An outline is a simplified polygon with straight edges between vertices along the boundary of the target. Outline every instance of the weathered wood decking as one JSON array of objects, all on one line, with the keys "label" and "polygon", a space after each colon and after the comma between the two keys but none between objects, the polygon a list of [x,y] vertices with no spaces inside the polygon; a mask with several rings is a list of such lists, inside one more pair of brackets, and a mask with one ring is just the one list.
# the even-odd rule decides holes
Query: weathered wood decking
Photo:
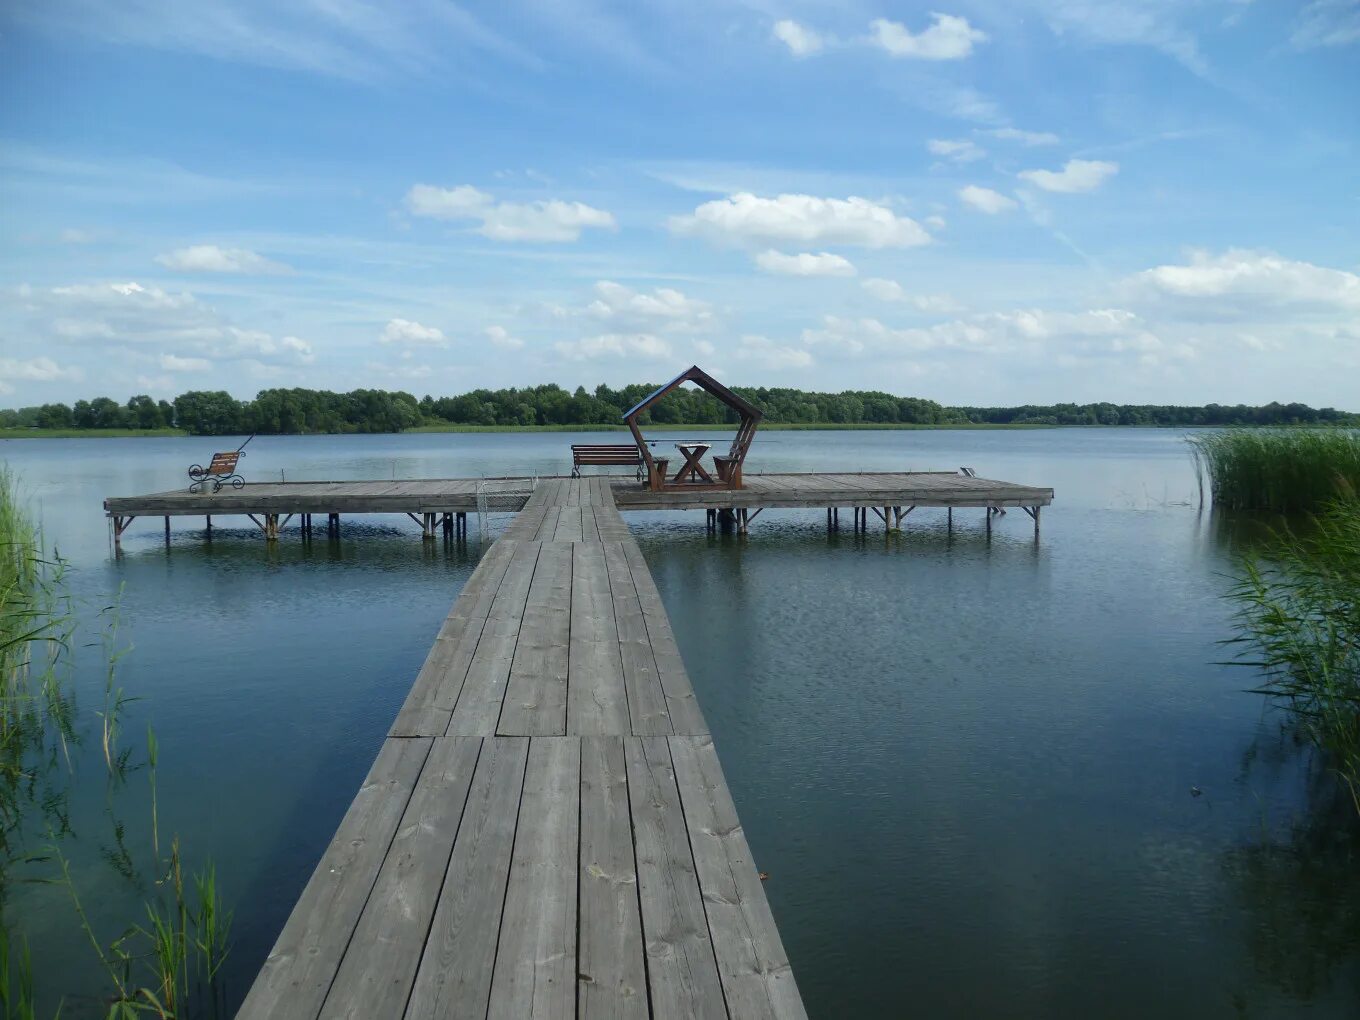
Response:
[{"label": "weathered wood decking", "polygon": [[[1044,506],[1052,502],[1053,489],[967,476],[957,472],[879,472],[746,474],[741,490],[710,488],[646,490],[630,476],[596,476],[588,480],[608,483],[620,508],[629,510],[702,508],[935,506],[939,507]],[[431,479],[389,481],[257,482],[215,494],[193,494],[182,489],[129,497],[109,497],[103,504],[109,517],[253,514],[400,513],[476,512],[480,500],[494,510],[515,511],[525,507],[534,481],[527,478]]]},{"label": "weathered wood decking", "polygon": [[650,573],[617,510],[608,479],[541,481],[505,534],[488,550],[452,608],[375,762],[238,1014],[243,1018],[366,1017],[803,1017],[803,1006],[715,752]]}]

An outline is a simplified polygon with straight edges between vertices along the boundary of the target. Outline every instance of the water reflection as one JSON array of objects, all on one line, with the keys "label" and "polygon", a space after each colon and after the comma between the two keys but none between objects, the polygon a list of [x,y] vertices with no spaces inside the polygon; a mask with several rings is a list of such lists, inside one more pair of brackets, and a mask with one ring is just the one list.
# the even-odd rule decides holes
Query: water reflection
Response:
[{"label": "water reflection", "polygon": [[[1360,823],[1354,801],[1297,726],[1287,723],[1267,729],[1249,748],[1243,760],[1244,775],[1258,774],[1271,783],[1294,783],[1302,788],[1297,809],[1278,821],[1262,817],[1260,835],[1224,853],[1224,868],[1245,916],[1244,935],[1251,961],[1259,978],[1303,1003],[1327,998],[1354,1001],[1360,993]],[[1240,994],[1244,1003],[1251,1001],[1246,990]]]}]

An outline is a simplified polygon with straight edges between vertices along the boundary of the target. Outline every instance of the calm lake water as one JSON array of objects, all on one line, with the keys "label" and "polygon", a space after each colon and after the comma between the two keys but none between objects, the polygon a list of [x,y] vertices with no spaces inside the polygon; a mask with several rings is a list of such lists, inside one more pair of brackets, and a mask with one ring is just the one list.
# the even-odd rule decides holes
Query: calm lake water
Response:
[{"label": "calm lake water", "polygon": [[[1217,665],[1230,626],[1220,595],[1248,527],[1197,510],[1198,490],[1181,435],[1171,430],[765,433],[751,452],[750,470],[955,469],[1057,489],[1038,543],[1023,512],[1003,516],[987,544],[981,510],[957,511],[951,537],[942,510],[916,510],[902,536],[826,534],[824,511],[764,511],[745,538],[706,535],[701,513],[626,514],[653,570],[719,751],[810,1014],[819,1017],[901,1016],[1032,1017],[1353,1017],[1360,1013],[1360,889],[1353,837],[1333,819],[1333,802],[1240,668]],[[181,486],[185,467],[227,444],[213,439],[0,441],[70,574],[93,640],[103,606],[120,605],[118,683],[137,699],[125,709],[125,740],[139,744],[149,720],[160,738],[160,817],[194,862],[210,854],[236,916],[226,978],[228,1011],[240,1001],[367,769],[480,549],[474,517],[468,550],[425,542],[406,518],[346,518],[341,541],[304,544],[294,529],[270,549],[247,519],[217,519],[210,543],[199,520],[177,520],[167,549],[160,518],[134,522],[114,557],[101,498]],[[253,481],[563,473],[571,434],[258,437],[242,464]],[[138,918],[138,896],[100,859],[116,816],[134,856],[151,851],[142,773],[108,811],[96,740],[76,754],[84,781],[71,849],[79,889],[102,935]],[[64,1017],[97,1013],[98,965],[61,892],[33,886],[15,892],[9,909],[29,938],[42,986],[68,992]],[[101,657],[87,648],[76,682],[87,711],[103,701]]]}]

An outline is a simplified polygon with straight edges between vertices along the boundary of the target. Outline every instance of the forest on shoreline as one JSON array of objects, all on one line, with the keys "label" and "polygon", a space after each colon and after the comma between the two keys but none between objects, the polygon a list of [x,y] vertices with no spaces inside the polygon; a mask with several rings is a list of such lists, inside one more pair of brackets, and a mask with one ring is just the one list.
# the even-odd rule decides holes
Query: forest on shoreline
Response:
[{"label": "forest on shoreline", "polygon": [[[177,428],[194,435],[391,433],[420,428],[602,428],[619,425],[623,413],[653,390],[655,384],[636,384],[615,389],[601,384],[592,392],[548,384],[525,388],[479,389],[453,397],[416,397],[408,392],[362,389],[344,393],[299,388],[262,390],[253,400],[240,401],[224,391],[189,391],[168,402],[137,394],[123,403],[107,397],[0,410],[0,430],[70,433],[134,434]],[[734,387],[735,391],[761,409],[766,424],[791,427],[833,426],[838,427],[1199,426],[1261,426],[1316,425],[1360,426],[1360,414],[1294,403],[1261,405],[1120,405],[1109,403],[1026,405],[1007,407],[949,407],[925,398],[897,396],[876,391],[811,392],[788,388]],[[646,411],[641,423],[652,426],[720,426],[736,423],[731,411],[703,391],[680,388]]]}]

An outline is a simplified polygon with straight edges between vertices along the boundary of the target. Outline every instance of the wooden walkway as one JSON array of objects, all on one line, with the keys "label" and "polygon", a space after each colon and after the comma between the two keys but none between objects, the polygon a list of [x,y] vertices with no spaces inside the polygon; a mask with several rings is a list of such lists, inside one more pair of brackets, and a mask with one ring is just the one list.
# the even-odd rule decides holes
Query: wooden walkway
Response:
[{"label": "wooden walkway", "polygon": [[503,537],[488,550],[457,600],[370,771],[241,1008],[242,1018],[531,1017],[804,1017],[804,1009],[720,766],[651,575],[618,512],[608,478],[541,481]]}]

